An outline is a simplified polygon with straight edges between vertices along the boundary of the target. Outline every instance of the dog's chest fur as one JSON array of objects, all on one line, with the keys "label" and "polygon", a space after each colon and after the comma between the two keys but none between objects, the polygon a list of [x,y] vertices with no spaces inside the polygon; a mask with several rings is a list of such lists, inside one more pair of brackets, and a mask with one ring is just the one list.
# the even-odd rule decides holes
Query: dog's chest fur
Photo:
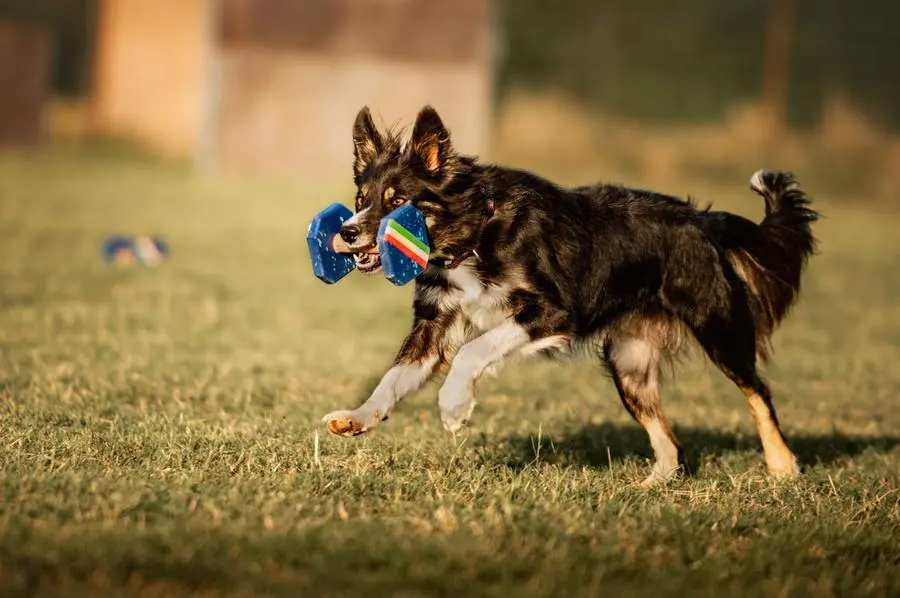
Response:
[{"label": "dog's chest fur", "polygon": [[508,305],[508,291],[503,285],[485,284],[470,264],[466,263],[454,269],[445,271],[444,276],[450,284],[450,289],[442,290],[439,301],[442,309],[453,310],[459,310],[472,326],[481,331],[485,331],[495,327],[510,316]]}]

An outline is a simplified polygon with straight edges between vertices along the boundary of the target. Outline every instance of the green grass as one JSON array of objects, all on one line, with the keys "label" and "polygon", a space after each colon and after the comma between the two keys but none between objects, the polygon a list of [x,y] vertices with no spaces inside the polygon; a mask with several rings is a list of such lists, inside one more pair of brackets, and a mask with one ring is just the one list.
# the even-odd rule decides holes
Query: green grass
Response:
[{"label": "green grass", "polygon": [[[650,450],[642,431],[629,420],[598,363],[559,366],[532,360],[482,384],[472,427],[454,441],[439,424],[434,383],[412,397],[372,437],[350,440],[327,437],[319,418],[332,409],[356,407],[383,372],[408,325],[410,289],[355,275],[331,287],[312,278],[303,241],[306,222],[317,209],[340,196],[311,193],[288,183],[191,179],[175,166],[48,153],[33,159],[0,159],[0,594],[72,596],[282,595],[289,596],[425,595],[532,596],[883,596],[900,594],[900,296],[895,213],[827,196],[809,175],[800,178],[818,197],[827,217],[817,228],[822,246],[807,275],[804,298],[776,338],[776,360],[767,368],[782,423],[806,470],[797,481],[777,483],[767,478],[744,397],[712,367],[696,360],[665,387],[664,404],[687,451],[690,473],[666,487],[643,492],[634,485],[647,473]],[[172,260],[158,269],[112,270],[99,261],[100,239],[110,232],[165,234],[173,248]],[[692,189],[702,199],[759,218],[762,203],[739,182],[731,189]]]}]

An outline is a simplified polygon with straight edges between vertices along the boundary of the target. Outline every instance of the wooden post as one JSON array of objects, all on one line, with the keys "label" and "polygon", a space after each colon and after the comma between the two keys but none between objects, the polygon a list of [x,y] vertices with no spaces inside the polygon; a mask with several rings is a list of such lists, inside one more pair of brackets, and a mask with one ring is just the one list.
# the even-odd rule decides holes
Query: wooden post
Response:
[{"label": "wooden post", "polygon": [[43,132],[43,115],[49,87],[50,41],[48,33],[42,29],[11,22],[0,22],[0,99],[0,147],[20,147],[33,146],[40,142]]},{"label": "wooden post", "polygon": [[779,133],[786,128],[790,85],[791,39],[795,4],[795,0],[768,0],[767,7],[763,85],[763,101],[769,114],[773,132]]},{"label": "wooden post", "polygon": [[137,138],[164,154],[182,157],[197,157],[201,134],[205,129],[203,119],[207,109],[205,96],[208,85],[209,36],[207,30],[213,0],[102,0],[98,17],[96,50],[94,60],[92,110],[96,129],[100,132]]},{"label": "wooden post", "polygon": [[205,0],[205,9],[206,14],[205,25],[201,33],[204,39],[203,48],[205,55],[203,63],[201,100],[202,104],[197,143],[193,158],[196,171],[203,174],[213,173],[217,167],[217,159],[219,116],[221,93],[221,59],[220,46],[222,9],[220,0]]}]

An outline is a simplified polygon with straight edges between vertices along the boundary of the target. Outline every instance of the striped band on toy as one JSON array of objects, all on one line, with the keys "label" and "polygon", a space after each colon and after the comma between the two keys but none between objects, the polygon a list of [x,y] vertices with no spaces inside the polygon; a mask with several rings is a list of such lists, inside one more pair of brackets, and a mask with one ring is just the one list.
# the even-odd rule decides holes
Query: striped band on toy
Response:
[{"label": "striped band on toy", "polygon": [[429,251],[429,247],[404,227],[395,221],[391,220],[387,224],[384,234],[384,239],[401,252],[423,268],[427,265]]}]

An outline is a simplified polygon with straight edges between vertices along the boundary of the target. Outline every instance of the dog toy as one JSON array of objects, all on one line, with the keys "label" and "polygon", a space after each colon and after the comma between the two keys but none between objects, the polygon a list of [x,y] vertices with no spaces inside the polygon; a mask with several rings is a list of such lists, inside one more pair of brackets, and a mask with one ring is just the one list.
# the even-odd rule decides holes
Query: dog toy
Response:
[{"label": "dog toy", "polygon": [[[425,270],[430,252],[424,216],[413,205],[405,204],[385,216],[380,223],[376,239],[376,246],[385,278],[397,286],[405,285]],[[339,235],[342,226],[353,214],[349,209],[336,202],[317,214],[310,223],[307,234],[307,243],[315,276],[327,284],[335,284],[357,267],[349,247]]]},{"label": "dog toy", "polygon": [[327,207],[314,217],[309,226],[307,234],[307,244],[311,257],[314,275],[321,280],[329,284],[334,284],[355,269],[355,261],[346,243],[340,238],[339,233],[344,222],[352,217],[353,213],[346,206],[336,203]]},{"label": "dog toy", "polygon": [[121,267],[129,267],[136,264],[147,266],[156,266],[167,258],[169,253],[169,248],[165,241],[159,237],[141,236],[136,237],[118,236],[110,236],[105,241],[102,248],[103,257],[105,262]]},{"label": "dog toy", "polygon": [[430,251],[425,220],[421,212],[410,204],[404,204],[382,219],[378,230],[377,244],[385,277],[395,285],[402,286],[414,279],[426,269]]}]

